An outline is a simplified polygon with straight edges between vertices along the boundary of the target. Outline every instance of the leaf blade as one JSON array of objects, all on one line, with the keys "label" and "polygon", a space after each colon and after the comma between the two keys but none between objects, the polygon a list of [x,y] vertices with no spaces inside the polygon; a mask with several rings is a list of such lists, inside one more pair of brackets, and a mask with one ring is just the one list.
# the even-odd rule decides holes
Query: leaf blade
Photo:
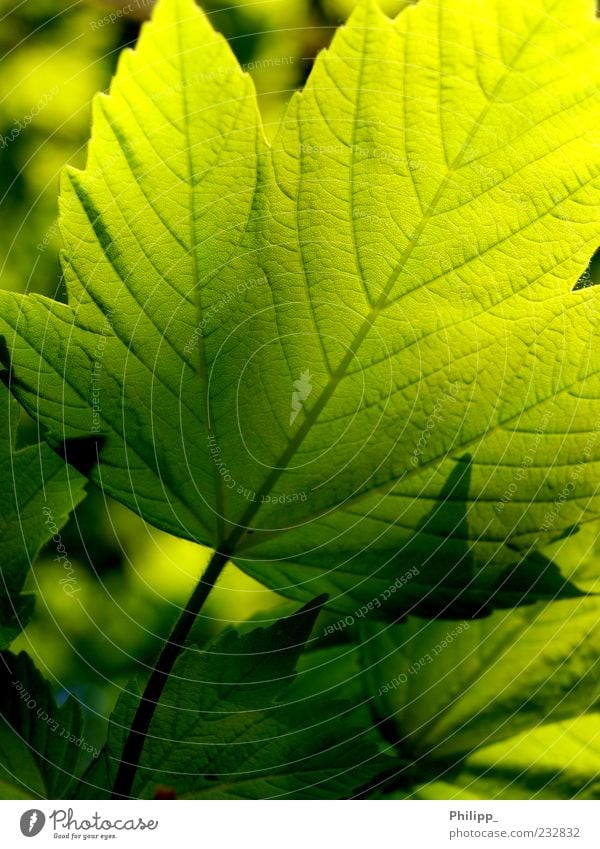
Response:
[{"label": "leaf blade", "polygon": [[[596,409],[600,388],[595,348],[595,289],[572,291],[595,248],[600,165],[595,147],[597,82],[591,61],[599,35],[586,2],[538,0],[527,5],[461,0],[448,9],[438,0],[424,0],[390,22],[372,2],[363,2],[318,61],[303,93],[294,97],[271,149],[264,143],[252,86],[191,0],[162,0],[135,53],[124,53],[109,99],[98,100],[87,169],[64,179],[62,218],[67,246],[65,269],[71,300],[69,308],[38,299],[3,298],[3,323],[11,335],[16,391],[22,403],[63,438],[88,434],[97,414],[108,436],[92,478],[155,525],[230,553],[240,567],[276,588],[304,598],[332,589],[347,612],[364,603],[373,577],[392,585],[415,536],[452,509],[454,494],[446,488],[467,452],[471,470],[465,504],[466,527],[444,529],[475,563],[464,574],[465,603],[477,612],[483,596],[500,606],[514,603],[514,594],[498,592],[520,551],[533,587],[541,574],[526,556],[532,548],[598,514]],[[446,601],[427,578],[430,549],[418,562],[424,582],[411,582],[394,598],[393,617],[429,600],[439,611]],[[40,368],[51,386],[65,391],[68,415],[40,392],[34,376]],[[98,360],[102,410],[88,398]],[[68,326],[70,363],[62,359]],[[96,352],[101,337],[108,353]]]}]

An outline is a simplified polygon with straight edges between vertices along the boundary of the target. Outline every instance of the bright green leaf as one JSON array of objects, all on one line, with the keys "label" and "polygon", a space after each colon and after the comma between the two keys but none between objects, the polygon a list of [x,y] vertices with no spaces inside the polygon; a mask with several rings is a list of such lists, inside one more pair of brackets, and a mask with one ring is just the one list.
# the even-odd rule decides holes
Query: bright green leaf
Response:
[{"label": "bright green leaf", "polygon": [[489,799],[597,799],[600,789],[598,774],[598,759],[600,752],[600,728],[599,715],[595,713],[559,723],[541,726],[525,733],[477,751],[455,770],[442,765],[439,769],[440,778],[430,780],[435,771],[431,766],[429,780],[400,788],[390,785],[380,787],[376,798],[446,799],[450,800]]},{"label": "bright green leaf", "polygon": [[[135,51],[124,51],[110,95],[97,98],[86,170],[66,173],[61,199],[68,306],[36,296],[1,298],[0,325],[10,347],[14,390],[23,404],[49,428],[54,446],[80,439],[77,459],[99,485],[158,527],[229,553],[240,567],[282,593],[304,599],[324,590],[347,613],[383,594],[404,571],[416,566],[420,574],[395,593],[385,613],[447,611],[448,598],[460,591],[463,610],[515,604],[515,591],[505,591],[508,569],[533,547],[600,513],[597,484],[600,467],[597,286],[573,291],[597,246],[600,187],[598,39],[592,0],[422,0],[391,21],[366,0],[319,57],[304,91],[294,96],[271,148],[263,138],[253,86],[192,0],[161,0]],[[545,567],[530,563],[518,598],[526,595]],[[453,482],[469,458],[468,489],[454,500]],[[453,575],[438,594],[442,566]],[[103,437],[99,464],[91,437]]]},{"label": "bright green leaf", "polygon": [[600,792],[600,779],[598,773],[598,760],[600,756],[600,715],[596,712],[559,723],[541,726],[516,737],[482,749],[469,758],[457,778],[457,783],[482,794],[482,798],[502,798],[597,799]]}]

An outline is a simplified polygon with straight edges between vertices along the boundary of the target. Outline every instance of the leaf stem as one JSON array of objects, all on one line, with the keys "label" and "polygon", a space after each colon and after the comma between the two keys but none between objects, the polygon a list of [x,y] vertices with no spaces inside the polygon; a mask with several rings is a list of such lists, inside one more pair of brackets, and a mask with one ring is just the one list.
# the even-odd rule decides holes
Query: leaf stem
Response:
[{"label": "leaf stem", "polygon": [[201,609],[229,559],[229,554],[222,551],[215,551],[205,571],[175,625],[161,652],[148,680],[135,714],[123,748],[111,796],[112,799],[130,798],[134,780],[150,725],[159,701],[170,674],[194,623]]}]

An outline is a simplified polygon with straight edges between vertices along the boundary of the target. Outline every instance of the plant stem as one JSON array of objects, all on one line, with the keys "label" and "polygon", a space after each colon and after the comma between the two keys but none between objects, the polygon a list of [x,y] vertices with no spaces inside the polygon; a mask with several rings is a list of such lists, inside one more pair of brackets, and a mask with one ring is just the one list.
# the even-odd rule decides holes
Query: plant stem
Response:
[{"label": "plant stem", "polygon": [[221,551],[215,551],[205,571],[180,616],[162,650],[148,680],[135,714],[123,749],[111,796],[112,799],[130,798],[134,780],[150,725],[156,708],[174,665],[183,647],[196,618],[229,559],[229,555]]}]

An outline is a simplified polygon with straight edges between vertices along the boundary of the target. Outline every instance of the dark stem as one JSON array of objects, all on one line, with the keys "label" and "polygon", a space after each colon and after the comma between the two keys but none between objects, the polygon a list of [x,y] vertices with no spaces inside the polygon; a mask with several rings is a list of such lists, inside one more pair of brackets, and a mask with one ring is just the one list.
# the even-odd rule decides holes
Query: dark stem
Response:
[{"label": "dark stem", "polygon": [[229,558],[227,553],[215,551],[203,575],[173,629],[161,652],[149,678],[133,719],[122,753],[111,796],[112,799],[130,798],[134,780],[150,725],[155,711],[170,674],[194,623],[202,607],[220,575]]}]

